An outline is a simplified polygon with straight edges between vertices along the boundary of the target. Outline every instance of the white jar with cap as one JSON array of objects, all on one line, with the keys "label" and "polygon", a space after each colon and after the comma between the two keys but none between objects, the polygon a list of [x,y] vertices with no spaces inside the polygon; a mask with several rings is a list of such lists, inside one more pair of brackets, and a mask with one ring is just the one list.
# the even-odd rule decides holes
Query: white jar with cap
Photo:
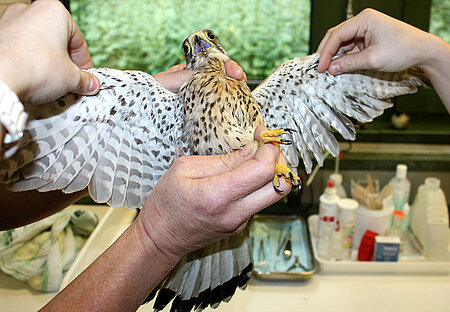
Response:
[{"label": "white jar with cap", "polygon": [[343,254],[344,259],[350,259],[353,243],[354,229],[355,231],[356,215],[357,209],[359,205],[357,201],[353,199],[348,198],[344,198],[339,200],[337,204],[339,212],[339,219],[338,221],[341,229],[342,245],[344,251]]}]

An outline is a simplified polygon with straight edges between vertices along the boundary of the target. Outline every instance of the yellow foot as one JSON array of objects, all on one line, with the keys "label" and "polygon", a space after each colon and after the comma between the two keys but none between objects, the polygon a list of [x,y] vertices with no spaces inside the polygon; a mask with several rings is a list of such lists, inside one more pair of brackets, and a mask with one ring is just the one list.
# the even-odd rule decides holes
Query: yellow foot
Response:
[{"label": "yellow foot", "polygon": [[285,165],[281,163],[277,163],[276,166],[276,171],[275,175],[273,179],[273,186],[276,192],[284,192],[279,189],[280,184],[279,177],[279,176],[283,176],[290,181],[291,185],[296,189],[299,189],[301,186],[301,179],[290,169]]},{"label": "yellow foot", "polygon": [[278,137],[281,135],[291,133],[296,131],[292,129],[284,128],[286,129],[276,129],[263,131],[260,135],[260,141],[262,144],[274,142],[281,144],[285,144],[288,145],[292,144],[292,140],[288,140]]}]

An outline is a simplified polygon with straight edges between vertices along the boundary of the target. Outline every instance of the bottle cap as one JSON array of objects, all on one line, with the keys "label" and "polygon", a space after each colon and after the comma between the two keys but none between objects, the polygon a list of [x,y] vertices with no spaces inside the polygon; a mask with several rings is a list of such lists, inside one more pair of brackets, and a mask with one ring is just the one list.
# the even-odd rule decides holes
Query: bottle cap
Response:
[{"label": "bottle cap", "polygon": [[407,166],[404,164],[398,164],[396,168],[396,177],[401,179],[405,179],[407,174]]},{"label": "bottle cap", "polygon": [[357,201],[353,199],[349,198],[339,199],[337,206],[342,210],[349,211],[353,211],[357,209],[359,205]]},{"label": "bottle cap", "polygon": [[330,175],[329,179],[335,182],[335,184],[342,184],[343,178],[341,174],[337,173],[334,173]]},{"label": "bottle cap", "polygon": [[403,218],[405,217],[405,213],[403,211],[399,210],[395,210],[393,213],[394,217],[397,218]]},{"label": "bottle cap", "polygon": [[333,199],[337,192],[337,188],[336,190],[334,181],[328,179],[327,186],[325,189],[324,194],[326,197],[333,196]]},{"label": "bottle cap", "polygon": [[425,184],[428,189],[436,189],[440,187],[440,179],[433,177],[429,177],[425,178]]}]

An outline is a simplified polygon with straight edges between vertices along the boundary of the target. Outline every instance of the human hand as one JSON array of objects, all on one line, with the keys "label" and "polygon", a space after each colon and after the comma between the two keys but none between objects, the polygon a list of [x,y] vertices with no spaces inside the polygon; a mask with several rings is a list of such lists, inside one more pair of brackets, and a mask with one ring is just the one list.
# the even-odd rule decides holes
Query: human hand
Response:
[{"label": "human hand", "polygon": [[[415,66],[423,65],[427,60],[428,55],[427,46],[422,44],[431,40],[432,35],[382,13],[372,9],[366,9],[353,18],[348,20],[329,30],[321,42],[318,49],[320,56],[318,71],[323,72],[328,69],[331,74],[345,73],[360,69],[373,69],[383,71],[400,71]],[[352,50],[352,52],[332,60],[335,55],[345,53]]]},{"label": "human hand", "polygon": [[87,47],[86,41],[69,13],[59,1],[47,0],[41,0],[29,5],[18,3],[9,6],[0,19],[0,80],[6,83],[19,97],[21,101],[38,104],[48,102],[70,92],[85,95],[89,95],[97,93],[100,87],[100,82],[95,76],[80,69],[87,69],[93,66]]},{"label": "human hand", "polygon": [[[277,145],[266,144],[258,149],[258,141],[253,141],[241,150],[230,154],[213,156],[185,156],[177,159],[168,171],[161,179],[149,196],[137,220],[142,225],[144,236],[152,242],[159,250],[172,259],[180,258],[187,253],[198,249],[231,234],[240,232],[246,225],[249,218],[254,214],[285,196],[290,191],[290,184],[280,178],[282,194],[275,192],[272,182],[275,172],[276,161],[286,163]],[[258,137],[265,128],[259,126],[254,137]]]},{"label": "human hand", "polygon": [[[183,84],[191,77],[194,72],[193,70],[184,70],[186,64],[179,64],[174,66],[173,66],[167,70],[156,74],[153,77],[167,89],[173,92],[177,93],[180,89]],[[237,80],[247,80],[246,74],[238,64],[234,60],[230,60],[225,63],[225,69],[228,76]]]}]

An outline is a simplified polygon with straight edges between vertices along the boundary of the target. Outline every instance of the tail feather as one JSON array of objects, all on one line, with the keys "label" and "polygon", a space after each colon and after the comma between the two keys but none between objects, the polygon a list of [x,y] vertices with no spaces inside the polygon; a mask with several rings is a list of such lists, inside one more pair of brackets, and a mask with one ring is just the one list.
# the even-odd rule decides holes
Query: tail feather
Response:
[{"label": "tail feather", "polygon": [[208,307],[215,308],[223,301],[228,302],[234,294],[238,287],[244,288],[249,280],[251,275],[252,265],[252,260],[249,236],[249,231],[246,229],[242,232],[224,239],[187,255],[186,255],[167,277],[163,283],[148,296],[146,302],[150,301],[156,296],[155,302],[153,307],[156,312],[164,309],[172,300],[170,312],[188,312],[192,310],[200,311]]}]

